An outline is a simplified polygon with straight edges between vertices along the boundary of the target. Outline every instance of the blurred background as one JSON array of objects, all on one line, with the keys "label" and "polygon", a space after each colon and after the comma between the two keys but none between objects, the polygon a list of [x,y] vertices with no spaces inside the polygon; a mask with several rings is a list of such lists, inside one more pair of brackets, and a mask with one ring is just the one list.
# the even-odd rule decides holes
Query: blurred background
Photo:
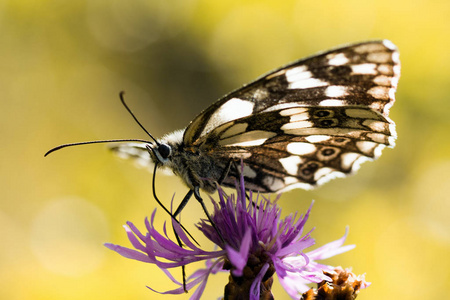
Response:
[{"label": "blurred background", "polygon": [[[130,246],[121,224],[132,220],[139,228],[157,205],[152,198],[151,174],[113,156],[104,145],[81,146],[57,152],[44,159],[43,154],[52,147],[63,143],[114,138],[147,138],[121,105],[117,94],[124,89],[127,102],[147,129],[156,137],[183,127],[202,110],[226,93],[283,64],[341,44],[374,39],[390,39],[400,48],[402,71],[396,102],[390,116],[397,123],[398,139],[395,149],[386,149],[378,161],[364,164],[356,176],[335,180],[314,191],[294,190],[283,195],[280,201],[284,214],[306,210],[312,200],[316,200],[307,228],[316,227],[313,235],[318,246],[341,237],[347,224],[350,228],[347,244],[357,244],[356,249],[328,260],[327,264],[351,267],[356,274],[365,273],[372,286],[360,294],[359,299],[442,299],[449,288],[450,212],[450,113],[449,1],[328,0],[316,1],[95,0],[77,1],[48,0],[33,1],[4,0],[0,2],[0,129],[2,137],[0,187],[3,192],[0,209],[0,299],[186,299],[191,295],[161,296],[147,289],[147,285],[162,291],[175,287],[158,268],[124,258],[102,246],[106,242]],[[168,205],[173,193],[178,201],[187,191],[178,178],[159,175],[157,179],[157,193]],[[203,299],[218,299],[227,280],[226,273],[210,277]],[[183,212],[183,223],[196,235],[193,224],[204,214],[194,199]],[[274,292],[276,299],[289,299],[276,281]],[[157,215],[157,227],[169,219],[163,212]]]}]

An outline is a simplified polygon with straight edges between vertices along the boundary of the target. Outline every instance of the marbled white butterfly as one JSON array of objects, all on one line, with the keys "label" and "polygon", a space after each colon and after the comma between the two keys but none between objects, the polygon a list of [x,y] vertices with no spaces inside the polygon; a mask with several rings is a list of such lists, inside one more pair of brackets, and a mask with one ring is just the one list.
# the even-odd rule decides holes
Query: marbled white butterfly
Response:
[{"label": "marbled white butterfly", "polygon": [[126,143],[114,145],[112,149],[121,157],[137,159],[143,165],[153,165],[171,170],[183,180],[190,190],[174,216],[178,214],[193,194],[201,201],[199,189],[211,193],[215,191],[217,183],[232,187],[242,168],[235,167],[243,161],[243,173],[247,189],[260,192],[279,192],[294,188],[309,188],[314,187],[332,178],[349,174],[356,170],[361,162],[379,157],[384,146],[392,147],[396,136],[394,123],[388,118],[389,110],[393,104],[400,71],[399,54],[394,44],[387,40],[366,42],[343,47],[294,62],[269,73],[223,97],[199,114],[186,128],[167,135],[155,142]]}]

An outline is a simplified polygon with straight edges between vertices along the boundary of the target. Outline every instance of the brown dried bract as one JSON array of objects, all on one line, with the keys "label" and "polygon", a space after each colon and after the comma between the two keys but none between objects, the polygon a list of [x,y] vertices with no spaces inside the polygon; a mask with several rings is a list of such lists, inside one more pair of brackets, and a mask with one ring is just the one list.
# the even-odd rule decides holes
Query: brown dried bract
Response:
[{"label": "brown dried bract", "polygon": [[317,289],[311,289],[306,292],[302,295],[301,300],[351,300],[356,299],[360,289],[367,287],[369,284],[365,280],[363,275],[357,276],[348,269],[345,270],[340,267],[336,267],[334,272],[324,272],[324,274],[331,278],[332,282],[323,281],[319,283]]}]

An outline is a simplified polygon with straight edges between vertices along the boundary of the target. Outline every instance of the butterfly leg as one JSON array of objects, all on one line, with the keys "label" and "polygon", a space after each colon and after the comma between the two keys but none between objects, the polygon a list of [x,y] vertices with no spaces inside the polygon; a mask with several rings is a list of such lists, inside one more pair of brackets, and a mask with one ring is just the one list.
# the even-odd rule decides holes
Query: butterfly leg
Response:
[{"label": "butterfly leg", "polygon": [[[154,198],[160,207],[162,207],[164,211],[170,215],[173,221],[175,221],[189,236],[198,246],[199,244],[195,239],[187,230],[175,217],[163,204],[159,199],[156,194],[156,172],[158,164],[155,164],[153,175],[152,184],[153,194]],[[192,195],[192,192],[191,194],[187,200],[183,200],[182,203],[185,201],[187,204],[187,202]],[[178,207],[177,212],[178,210],[182,211]],[[185,203],[183,207],[186,205]],[[185,199],[187,196],[186,194]]]},{"label": "butterfly leg", "polygon": [[234,161],[230,159],[227,164],[227,165],[224,170],[221,176],[218,180],[217,182],[220,186],[222,184],[225,179],[228,175],[231,169],[231,165],[232,166],[234,162],[234,166],[235,164],[235,162]]},{"label": "butterfly leg", "polygon": [[[217,181],[217,184],[218,186],[222,185],[223,181],[225,180],[229,173],[233,164],[233,160],[229,160],[227,164],[227,165],[223,171],[222,175],[220,177]],[[227,199],[228,195],[222,190],[222,191]]]},{"label": "butterfly leg", "polygon": [[224,239],[221,233],[218,228],[217,228],[210,215],[203,200],[200,195],[199,188],[199,186],[195,186],[193,192],[194,190],[194,195],[197,200],[201,205],[209,221],[219,236],[222,242],[224,242]]},{"label": "butterfly leg", "polygon": [[[177,208],[175,212],[172,216],[174,219],[179,215],[191,198],[194,193],[195,198],[199,201],[208,219],[212,225],[213,227],[220,237],[223,242],[223,238],[220,232],[213,221],[205,205],[203,200],[200,195],[198,186],[197,186],[193,189],[189,190],[178,207]],[[186,275],[185,266],[182,266],[182,269],[183,287],[186,293],[187,292],[186,285]],[[174,226],[173,228],[174,234],[176,238],[178,244],[181,248],[184,245],[176,232]]]},{"label": "butterfly leg", "polygon": [[[172,216],[175,220],[180,213],[186,205],[192,196],[194,192],[194,190],[189,190],[189,191],[185,196],[180,204],[177,208],[175,212]],[[186,275],[185,266],[182,266],[182,272],[183,288],[186,293],[188,292],[186,288]],[[175,230],[176,229],[172,226],[175,237],[179,246],[183,248],[183,244],[179,236]]]},{"label": "butterfly leg", "polygon": [[[235,160],[230,159],[221,176],[218,181],[217,180],[218,185],[222,185],[222,184],[225,179],[229,174],[232,166],[235,168],[237,174],[237,178],[238,180],[241,176],[241,172]],[[250,201],[249,195],[246,193],[245,195],[248,201],[249,199]],[[226,193],[225,194],[226,196]]]},{"label": "butterfly leg", "polygon": [[[199,245],[199,244],[187,230],[176,218],[176,216],[180,213],[187,203],[192,196],[194,190],[190,190],[186,195],[181,203],[176,210],[174,214],[171,213],[162,203],[158,198],[156,194],[156,174],[157,164],[155,164],[155,168],[153,174],[152,187],[153,191],[153,195],[158,204],[171,216],[172,220],[179,224],[181,228],[185,231],[194,242]],[[186,285],[186,279],[185,266],[182,266],[182,270],[183,286],[184,291],[187,292]],[[172,224],[172,226],[173,230],[179,246],[182,247],[182,243],[181,240],[176,232]]]},{"label": "butterfly leg", "polygon": [[[236,171],[238,176],[237,175],[237,180],[239,180],[240,179],[242,175],[241,173],[242,169],[240,169],[236,162],[237,161],[232,160],[232,163]],[[245,195],[247,200],[250,200],[250,198],[246,190]],[[241,164],[243,167],[243,163],[241,159]]]},{"label": "butterfly leg", "polygon": [[192,196],[194,192],[194,190],[189,190],[189,191],[185,196],[182,201],[177,208],[175,212],[174,214],[173,212],[173,217],[175,217],[181,213],[181,212],[184,208]]}]

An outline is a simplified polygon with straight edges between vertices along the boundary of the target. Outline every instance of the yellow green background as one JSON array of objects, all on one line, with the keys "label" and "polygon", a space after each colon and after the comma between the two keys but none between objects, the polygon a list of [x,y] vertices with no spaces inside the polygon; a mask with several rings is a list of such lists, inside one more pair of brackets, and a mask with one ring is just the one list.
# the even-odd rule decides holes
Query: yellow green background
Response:
[{"label": "yellow green background", "polygon": [[[450,213],[450,100],[450,1],[397,1],[383,0],[297,1],[141,0],[31,1],[5,0],[0,2],[0,103],[1,161],[0,188],[2,192],[0,211],[0,299],[187,299],[189,295],[160,296],[147,289],[146,284],[162,291],[173,288],[173,284],[156,267],[123,258],[102,246],[105,241],[129,246],[122,225],[129,219],[143,229],[143,221],[156,206],[151,193],[151,174],[111,155],[103,145],[82,146],[57,152],[44,159],[43,154],[50,148],[62,143],[113,138],[147,138],[119,103],[118,93],[125,89],[127,101],[142,122],[156,137],[185,126],[195,115],[225,93],[280,65],[341,44],[372,39],[390,39],[400,48],[402,69],[396,103],[391,110],[391,118],[397,122],[398,140],[395,149],[386,149],[379,161],[364,164],[356,176],[331,182],[314,191],[295,190],[283,195],[280,203],[284,214],[306,210],[312,199],[316,200],[307,228],[317,227],[313,235],[319,245],[339,238],[348,224],[350,231],[347,244],[357,244],[356,249],[328,260],[329,264],[352,268],[356,274],[365,273],[372,286],[360,294],[359,299],[446,299],[449,287]],[[157,193],[168,205],[174,192],[178,202],[187,190],[177,178],[159,175]],[[210,278],[203,299],[218,299],[228,278],[224,274]],[[195,233],[193,225],[203,214],[198,204],[193,200],[183,212],[183,222]],[[276,281],[274,291],[276,299],[289,299]],[[169,218],[160,212],[157,218],[158,227]],[[210,246],[204,239],[201,245]]]}]

